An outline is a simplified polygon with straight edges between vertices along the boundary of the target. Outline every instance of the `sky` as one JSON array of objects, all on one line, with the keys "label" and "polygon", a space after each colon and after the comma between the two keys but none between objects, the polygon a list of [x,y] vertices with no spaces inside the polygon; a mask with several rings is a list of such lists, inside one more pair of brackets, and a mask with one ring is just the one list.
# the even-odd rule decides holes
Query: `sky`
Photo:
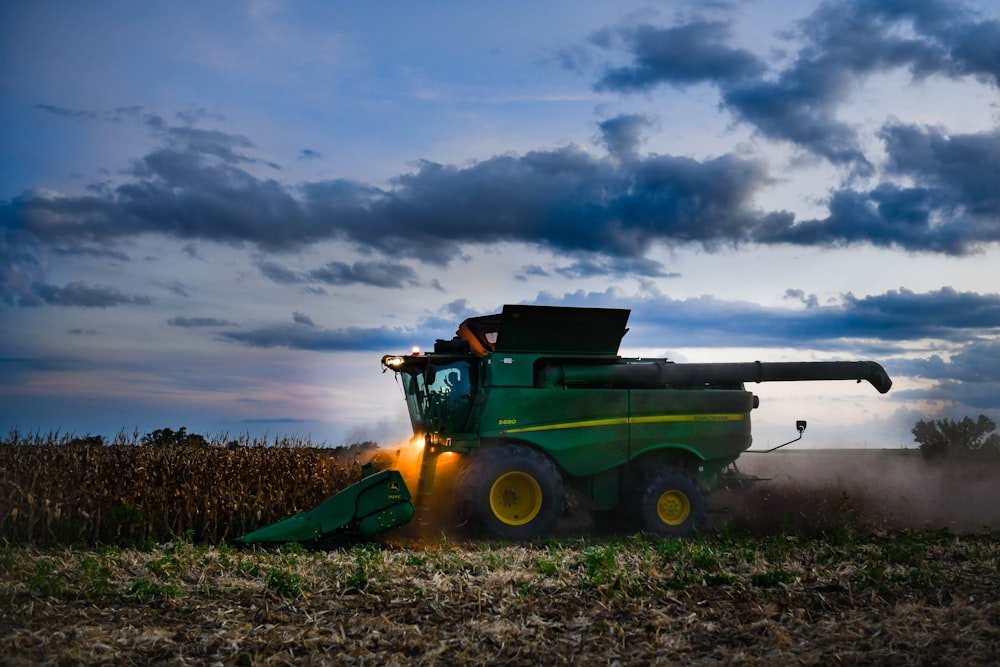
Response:
[{"label": "sky", "polygon": [[181,427],[211,436],[298,437],[333,446],[366,440],[396,443],[410,434],[400,387],[380,366],[381,357],[452,337],[463,318],[497,312],[507,303],[628,308],[632,311],[621,354],[685,362],[876,360],[895,381],[889,394],[852,382],[748,384],[762,401],[753,414],[756,447],[773,446],[795,437],[794,420],[809,420],[802,447],[913,447],[912,427],[918,419],[1000,416],[1000,8],[993,0],[603,2],[587,0],[524,3],[136,2],[40,0],[0,6],[0,431],[112,435]]}]

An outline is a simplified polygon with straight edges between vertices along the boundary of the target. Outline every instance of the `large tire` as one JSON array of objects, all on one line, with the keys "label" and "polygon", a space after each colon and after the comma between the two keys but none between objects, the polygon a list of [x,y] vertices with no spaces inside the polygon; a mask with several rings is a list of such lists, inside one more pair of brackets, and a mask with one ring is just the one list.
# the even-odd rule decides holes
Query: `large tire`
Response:
[{"label": "large tire", "polygon": [[512,444],[484,447],[470,461],[462,480],[462,497],[468,517],[490,536],[515,541],[536,539],[550,535],[563,513],[565,505],[565,491],[561,475],[551,460],[541,453],[526,446]]},{"label": "large tire", "polygon": [[664,537],[686,537],[701,527],[706,513],[706,502],[701,487],[692,477],[678,470],[663,470],[648,478],[642,489],[639,502],[638,513],[642,528],[647,532]]}]

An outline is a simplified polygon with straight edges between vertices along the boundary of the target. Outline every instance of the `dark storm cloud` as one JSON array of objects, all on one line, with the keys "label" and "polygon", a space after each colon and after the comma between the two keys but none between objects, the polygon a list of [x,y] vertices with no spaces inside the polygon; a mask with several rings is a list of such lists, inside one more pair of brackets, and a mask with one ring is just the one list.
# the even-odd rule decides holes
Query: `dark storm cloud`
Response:
[{"label": "dark storm cloud", "polygon": [[238,136],[227,142],[214,133],[187,137],[190,142],[181,147],[165,146],[154,151],[135,163],[129,172],[133,178],[106,195],[59,197],[29,191],[5,204],[0,212],[0,222],[7,228],[49,244],[88,247],[146,233],[158,233],[182,239],[198,239],[237,244],[249,242],[266,249],[289,248],[328,236],[304,224],[302,207],[285,188],[274,180],[257,178],[236,165],[250,161],[236,150],[242,143]]},{"label": "dark storm cloud", "polygon": [[890,125],[883,129],[881,136],[884,141],[888,155],[888,171],[892,174],[910,177],[931,189],[931,195],[936,202],[961,202],[963,207],[969,214],[995,216],[1000,207],[1000,189],[997,184],[1000,177],[1000,131],[965,134],[947,134],[937,128],[927,128],[910,125]]},{"label": "dark storm cloud", "polygon": [[[104,195],[56,196],[29,191],[2,206],[0,220],[9,235],[68,248],[112,247],[121,240],[144,233],[157,233],[185,240],[204,240],[235,244],[253,244],[263,251],[293,250],[321,240],[349,240],[365,248],[442,264],[461,256],[459,245],[505,241],[540,243],[554,249],[596,251],[627,257],[641,257],[653,242],[694,242],[708,247],[745,240],[750,229],[762,222],[750,203],[755,192],[770,181],[763,163],[727,155],[705,161],[661,155],[629,161],[626,166],[575,147],[496,157],[462,167],[423,162],[384,189],[344,180],[308,183],[295,190],[248,172],[244,138],[184,131],[134,164],[128,181]],[[397,285],[412,278],[409,268],[360,262],[351,266],[331,266],[327,278],[332,282],[351,280]]]},{"label": "dark storm cloud", "polygon": [[[622,165],[615,161],[593,156],[574,146],[550,151],[534,151],[523,156],[503,155],[462,168],[424,162],[415,171],[397,178],[395,188],[368,202],[363,223],[344,231],[356,241],[387,253],[405,254],[444,264],[456,256],[460,244],[517,241],[540,243],[557,250],[601,252],[623,257],[641,257],[652,243],[693,242],[709,247],[738,241],[761,220],[751,206],[752,195],[770,180],[763,164],[729,155],[705,161],[669,156],[654,156]],[[317,211],[329,206],[327,192],[313,191],[306,193]]]},{"label": "dark storm cloud", "polygon": [[727,47],[725,42],[729,35],[729,27],[724,23],[698,20],[684,25],[662,28],[645,25],[617,30],[604,30],[594,35],[591,41],[601,46],[611,46],[620,43],[635,56],[633,65],[608,70],[597,83],[597,88],[627,92],[642,91],[662,83],[684,86],[709,80],[719,82],[738,81],[751,76],[758,76],[763,70],[763,64],[749,51]]},{"label": "dark storm cloud", "polygon": [[[99,255],[125,261],[128,240],[146,234],[253,247],[264,253],[295,251],[322,241],[350,242],[363,252],[444,265],[463,256],[462,246],[521,241],[571,256],[577,263],[564,269],[586,276],[595,253],[646,278],[662,276],[662,269],[644,259],[652,246],[698,245],[710,251],[746,243],[832,246],[860,244],[962,255],[999,240],[1000,196],[996,187],[1000,141],[997,132],[951,136],[940,129],[890,123],[877,136],[885,146],[887,180],[864,191],[851,181],[830,193],[827,216],[798,221],[790,212],[758,210],[756,196],[774,182],[765,162],[730,154],[704,159],[639,153],[644,133],[655,125],[655,118],[626,114],[600,122],[600,139],[609,155],[595,155],[575,146],[502,155],[460,166],[421,162],[381,187],[344,179],[288,185],[268,176],[281,166],[255,157],[253,141],[244,136],[194,126],[213,116],[201,109],[178,114],[179,127],[139,106],[92,112],[39,104],[39,112],[90,123],[127,119],[140,124],[159,144],[111,181],[102,181],[80,196],[28,191],[0,205],[0,297],[5,304],[65,303],[56,286],[37,291],[32,285],[48,285],[42,257],[47,253]],[[770,138],[787,140],[839,164],[865,171],[870,168],[854,130],[837,119],[838,108],[865,76],[898,68],[918,79],[929,76],[972,77],[996,85],[1000,80],[1000,21],[984,21],[952,4],[929,0],[902,3],[888,1],[825,3],[795,29],[796,48],[782,69],[765,71],[758,56],[728,45],[730,34],[725,22],[699,20],[668,28],[643,26],[603,30],[592,41],[604,48],[625,48],[632,64],[607,71],[598,86],[628,93],[664,84],[682,87],[701,82],[717,84],[723,106]],[[367,284],[393,288],[416,284],[414,269],[388,260],[330,264],[302,274],[264,259],[257,265],[268,279],[317,291],[324,285]]]},{"label": "dark storm cloud", "polygon": [[657,85],[683,86],[703,82],[717,85],[725,108],[768,138],[788,141],[836,164],[848,166],[867,174],[872,169],[854,129],[836,118],[836,112],[866,76],[903,68],[917,81],[934,74],[952,78],[972,76],[995,85],[1000,84],[1000,21],[982,20],[956,3],[937,0],[902,2],[895,0],[857,0],[853,2],[822,3],[813,14],[799,24],[793,36],[800,44],[787,68],[766,72],[757,56],[728,46],[729,33],[724,23],[699,20],[667,28],[644,26],[599,32],[593,43],[606,48],[622,47],[631,55],[632,65],[607,70],[595,87],[624,93],[648,90]]},{"label": "dark storm cloud", "polygon": [[[665,155],[633,156],[626,161],[595,155],[573,146],[521,155],[503,155],[460,167],[422,162],[384,189],[345,180],[306,183],[295,189],[250,173],[249,141],[215,132],[181,132],[135,164],[127,181],[106,193],[64,197],[29,191],[0,206],[0,254],[10,258],[0,273],[7,298],[39,264],[37,257],[43,246],[65,253],[122,253],[119,243],[139,234],[156,233],[184,240],[205,240],[238,245],[251,244],[265,252],[292,250],[325,240],[347,240],[366,250],[444,264],[462,256],[461,245],[508,241],[538,244],[562,252],[641,260],[652,245],[698,244],[709,250],[746,242],[833,245],[865,243],[962,255],[996,239],[999,203],[990,176],[996,173],[997,134],[949,136],[938,130],[900,125],[883,130],[891,171],[912,180],[914,186],[880,185],[868,192],[844,189],[831,195],[828,218],[797,222],[791,213],[757,211],[753,198],[772,181],[764,162],[728,155],[703,160]],[[267,259],[257,263],[266,277],[280,283],[369,284],[393,288],[414,283],[414,269],[387,261],[334,263],[301,275]],[[605,126],[605,137],[626,149],[644,123],[633,119],[619,119],[619,127]],[[636,261],[633,268],[647,276],[662,275],[656,267]]]},{"label": "dark storm cloud", "polygon": [[754,238],[763,243],[784,242],[807,245],[843,245],[860,242],[883,246],[958,255],[972,253],[983,243],[1000,241],[1000,162],[1000,131],[948,136],[938,129],[904,125],[889,125],[881,133],[888,155],[887,171],[891,174],[904,177],[916,185],[907,187],[885,182],[866,193],[847,189],[834,192],[828,204],[829,217],[804,221],[790,227],[758,228]]}]

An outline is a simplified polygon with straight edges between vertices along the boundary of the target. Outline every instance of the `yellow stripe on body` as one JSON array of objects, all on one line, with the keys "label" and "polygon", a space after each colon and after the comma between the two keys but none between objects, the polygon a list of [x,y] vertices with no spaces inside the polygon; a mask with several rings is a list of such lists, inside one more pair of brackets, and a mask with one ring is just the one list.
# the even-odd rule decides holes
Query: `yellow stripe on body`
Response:
[{"label": "yellow stripe on body", "polygon": [[695,414],[655,415],[635,417],[612,418],[566,422],[544,425],[506,429],[501,432],[507,434],[569,429],[584,428],[630,424],[643,424],[677,422],[717,422],[740,421],[746,416],[742,413],[719,413],[717,414]]}]

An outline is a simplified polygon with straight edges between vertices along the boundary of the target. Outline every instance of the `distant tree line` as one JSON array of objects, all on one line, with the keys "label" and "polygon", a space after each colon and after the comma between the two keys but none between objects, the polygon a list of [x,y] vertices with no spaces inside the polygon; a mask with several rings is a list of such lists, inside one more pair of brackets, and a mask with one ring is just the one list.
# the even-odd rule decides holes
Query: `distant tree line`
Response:
[{"label": "distant tree line", "polygon": [[929,460],[941,460],[953,458],[974,459],[1000,459],[1000,435],[994,433],[996,426],[993,420],[981,414],[976,421],[967,416],[959,421],[946,418],[934,420],[919,420],[911,430],[924,457]]}]

